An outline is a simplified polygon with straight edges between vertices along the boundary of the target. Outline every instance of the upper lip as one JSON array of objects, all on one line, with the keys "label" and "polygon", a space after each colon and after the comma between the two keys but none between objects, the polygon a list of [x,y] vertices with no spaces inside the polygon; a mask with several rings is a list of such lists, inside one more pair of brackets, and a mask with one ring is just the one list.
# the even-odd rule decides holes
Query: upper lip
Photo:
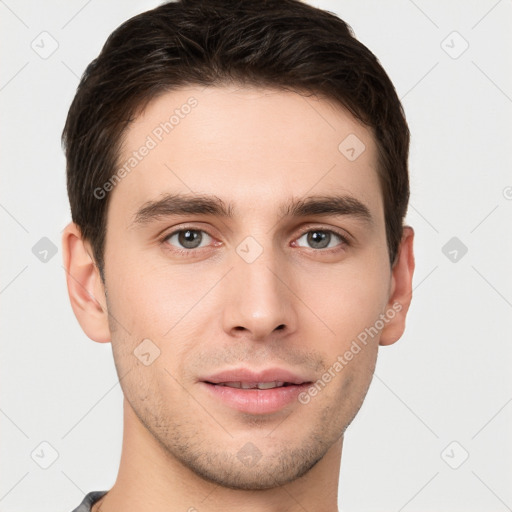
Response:
[{"label": "upper lip", "polygon": [[200,381],[212,383],[240,382],[249,383],[282,382],[293,384],[304,384],[312,381],[286,369],[280,368],[270,368],[258,371],[254,371],[246,368],[236,368],[222,371],[200,379]]}]

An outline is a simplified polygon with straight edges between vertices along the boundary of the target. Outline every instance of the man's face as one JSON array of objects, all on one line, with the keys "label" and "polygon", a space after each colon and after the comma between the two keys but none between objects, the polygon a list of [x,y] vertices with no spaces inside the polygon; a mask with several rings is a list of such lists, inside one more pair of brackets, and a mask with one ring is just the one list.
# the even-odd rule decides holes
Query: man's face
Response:
[{"label": "man's face", "polygon": [[[261,489],[284,484],[306,473],[335,445],[358,410],[370,384],[380,335],[372,335],[351,360],[334,370],[335,362],[355,345],[351,343],[389,308],[391,273],[387,251],[383,203],[377,175],[377,149],[371,133],[344,110],[328,102],[290,92],[228,87],[203,89],[194,87],[165,94],[153,101],[128,129],[118,163],[121,168],[136,151],[140,160],[110,193],[105,254],[105,281],[115,363],[129,409],[166,452],[197,474],[227,487]],[[301,382],[316,383],[331,368],[331,379],[303,399],[311,384],[272,390],[238,389],[209,383],[221,371],[244,369],[257,373],[270,369],[284,369]],[[285,209],[294,202],[342,197],[354,198],[368,208],[371,219],[357,212],[342,214],[322,208],[286,214]],[[222,216],[212,210],[178,214],[168,205],[148,208],[149,204],[177,194],[189,199],[220,199],[230,215]],[[349,136],[353,147],[356,136],[366,148],[337,148]],[[179,120],[162,128],[177,108]],[[198,101],[194,107],[182,108],[192,96]]]}]

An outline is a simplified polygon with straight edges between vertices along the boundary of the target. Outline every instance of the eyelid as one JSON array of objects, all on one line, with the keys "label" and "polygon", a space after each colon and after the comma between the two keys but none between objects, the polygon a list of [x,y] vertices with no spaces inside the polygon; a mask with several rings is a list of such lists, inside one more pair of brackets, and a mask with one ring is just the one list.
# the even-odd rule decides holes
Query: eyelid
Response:
[{"label": "eyelid", "polygon": [[[159,232],[156,236],[160,238],[166,238],[171,235],[176,233],[176,232],[189,230],[202,231],[206,232],[206,233],[210,234],[208,230],[202,227],[202,222],[197,223],[191,223],[193,224],[186,223],[175,225],[171,227],[167,227]],[[214,235],[209,235],[212,236]]]}]

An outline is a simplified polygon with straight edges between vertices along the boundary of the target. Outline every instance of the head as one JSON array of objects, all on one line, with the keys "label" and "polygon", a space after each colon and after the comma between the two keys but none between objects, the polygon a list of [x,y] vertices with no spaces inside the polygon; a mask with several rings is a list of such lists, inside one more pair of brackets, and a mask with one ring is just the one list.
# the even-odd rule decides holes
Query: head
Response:
[{"label": "head", "polygon": [[[378,346],[392,343],[401,337],[410,300],[413,264],[411,228],[403,226],[409,195],[408,162],[409,132],[395,89],[374,55],[354,38],[347,24],[334,15],[295,0],[255,1],[185,1],[169,3],[128,20],[109,37],[101,52],[84,73],[68,115],[63,135],[72,218],[63,238],[69,292],[74,311],[87,336],[99,342],[110,342],[131,419],[138,422],[166,453],[197,474],[227,487],[253,489],[278,486],[304,475],[338,442],[360,407],[373,375]],[[254,370],[282,367],[309,383],[295,401],[271,413],[240,411],[213,397],[204,380],[218,371],[242,367]],[[239,453],[257,448],[256,464],[246,465]]]}]

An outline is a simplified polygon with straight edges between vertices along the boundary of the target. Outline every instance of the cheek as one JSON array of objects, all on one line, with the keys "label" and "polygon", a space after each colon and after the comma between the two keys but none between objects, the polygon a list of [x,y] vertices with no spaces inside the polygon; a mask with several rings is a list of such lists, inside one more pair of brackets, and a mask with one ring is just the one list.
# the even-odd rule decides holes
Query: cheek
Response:
[{"label": "cheek", "polygon": [[335,350],[340,351],[363,331],[373,325],[383,311],[388,300],[389,274],[389,269],[376,258],[371,261],[354,258],[336,269],[330,268],[321,269],[315,272],[300,273],[296,274],[300,276],[297,282],[297,294],[312,313],[303,318],[301,327],[306,330],[313,328],[320,328],[325,337],[324,346],[331,351]]},{"label": "cheek", "polygon": [[200,299],[207,289],[207,283],[198,285],[197,276],[186,272],[173,272],[167,267],[154,268],[149,261],[131,261],[127,258],[116,266],[114,259],[110,260],[111,267],[114,271],[107,275],[107,288],[111,306],[109,311],[122,322],[133,337],[144,336],[162,338],[166,336],[174,327]]}]

